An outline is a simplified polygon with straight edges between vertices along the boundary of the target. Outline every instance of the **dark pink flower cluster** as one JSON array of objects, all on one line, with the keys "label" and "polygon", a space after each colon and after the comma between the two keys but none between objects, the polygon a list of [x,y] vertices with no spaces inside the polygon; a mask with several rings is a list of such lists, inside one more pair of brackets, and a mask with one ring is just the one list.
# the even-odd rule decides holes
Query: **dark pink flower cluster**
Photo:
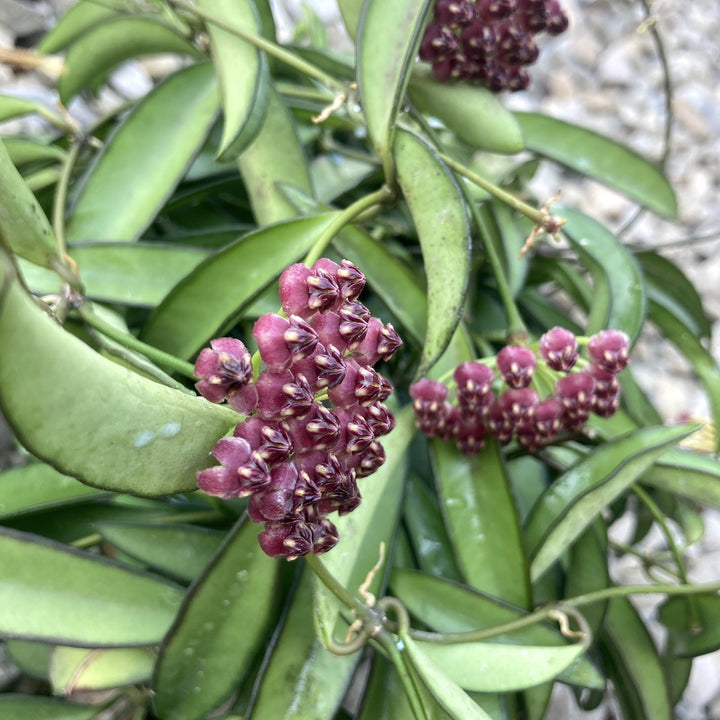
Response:
[{"label": "dark pink flower cluster", "polygon": [[537,61],[539,49],[534,36],[543,31],[556,36],[568,28],[568,18],[556,0],[437,0],[434,10],[434,19],[426,29],[420,48],[421,59],[432,63],[433,74],[440,80],[468,80],[480,83],[496,92],[504,90],[516,91],[528,88],[530,79],[525,67]]},{"label": "dark pink flower cluster", "polygon": [[236,426],[233,436],[220,439],[212,453],[221,464],[198,472],[198,485],[205,493],[229,499],[250,496],[248,511],[252,521],[265,524],[258,540],[266,554],[293,559],[306,554],[326,552],[339,541],[336,528],[326,515],[334,511],[345,515],[361,503],[356,480],[374,473],[386,460],[379,438],[391,431],[396,420],[384,404],[393,388],[373,367],[378,360],[390,358],[402,343],[394,328],[374,317],[358,299],[366,278],[352,262],[320,259],[310,268],[300,264],[289,266],[280,277],[280,300],[285,316],[268,313],[257,320],[253,332],[264,368],[254,380],[250,356],[242,341],[220,337],[200,353],[195,368],[198,392],[213,402],[227,401],[235,409],[248,417]]},{"label": "dark pink flower cluster", "polygon": [[[418,427],[428,436],[455,441],[462,452],[471,456],[483,448],[485,436],[489,433],[505,445],[515,436],[520,445],[532,452],[564,432],[579,430],[587,421],[591,413],[607,418],[616,411],[619,403],[620,389],[616,376],[628,364],[629,338],[623,331],[604,330],[591,337],[587,346],[589,361],[581,371],[571,372],[579,358],[576,338],[570,331],[557,326],[542,336],[539,343],[539,358],[527,347],[505,346],[494,361],[501,378],[496,380],[495,373],[489,365],[473,361],[461,363],[454,372],[456,387],[456,404],[450,404],[448,387],[437,380],[422,379],[410,387]],[[539,361],[558,375],[552,394],[543,399],[529,386]]]}]

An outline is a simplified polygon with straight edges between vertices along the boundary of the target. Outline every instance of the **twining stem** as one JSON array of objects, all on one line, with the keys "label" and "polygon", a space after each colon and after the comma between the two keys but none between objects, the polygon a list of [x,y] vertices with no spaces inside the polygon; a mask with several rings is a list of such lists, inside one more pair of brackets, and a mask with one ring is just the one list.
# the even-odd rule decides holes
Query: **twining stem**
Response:
[{"label": "twining stem", "polygon": [[348,224],[365,211],[375,206],[388,202],[393,196],[392,192],[386,185],[378,190],[365,196],[341,211],[320,236],[308,253],[303,261],[305,265],[310,266],[322,255],[335,236]]},{"label": "twining stem", "polygon": [[81,143],[76,140],[72,144],[67,154],[56,188],[53,200],[52,215],[52,226],[58,246],[61,255],[65,255],[67,251],[65,236],[65,209],[69,184],[73,169],[81,148]]},{"label": "twining stem", "polygon": [[247,42],[260,50],[316,80],[339,93],[345,93],[346,89],[343,84],[313,64],[308,62],[277,44],[258,35],[251,33],[246,30],[185,0],[169,0],[170,5],[181,9]]},{"label": "twining stem", "polygon": [[350,609],[356,612],[361,619],[364,619],[369,610],[368,606],[363,603],[345,588],[327,568],[320,558],[314,555],[309,554],[305,556],[305,561],[319,579],[338,600]]},{"label": "twining stem", "polygon": [[192,380],[196,380],[193,365],[143,342],[139,340],[132,335],[113,326],[96,315],[89,304],[83,304],[78,308],[78,312],[86,323],[98,331],[127,348],[138,352],[144,355],[153,362],[176,372]]}]

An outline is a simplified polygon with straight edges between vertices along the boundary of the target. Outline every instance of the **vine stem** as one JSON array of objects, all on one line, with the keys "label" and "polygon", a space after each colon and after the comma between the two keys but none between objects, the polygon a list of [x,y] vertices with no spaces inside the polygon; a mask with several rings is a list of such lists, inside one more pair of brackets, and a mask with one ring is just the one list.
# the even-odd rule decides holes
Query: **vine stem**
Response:
[{"label": "vine stem", "polygon": [[193,380],[197,380],[194,371],[194,366],[187,362],[147,344],[139,340],[132,335],[122,331],[108,323],[95,314],[90,305],[84,303],[77,309],[84,321],[96,330],[129,349],[139,352],[155,363],[163,366]]},{"label": "vine stem", "polygon": [[310,266],[320,257],[337,233],[348,224],[365,211],[377,205],[384,204],[393,197],[393,193],[386,185],[378,190],[365,196],[343,210],[338,215],[323,232],[308,253],[303,261],[305,265]]},{"label": "vine stem", "polygon": [[59,251],[63,255],[67,254],[67,249],[65,237],[65,209],[69,184],[71,175],[81,148],[81,143],[76,140],[71,146],[67,154],[57,185],[53,200],[52,213],[52,225]]},{"label": "vine stem", "polygon": [[305,555],[305,561],[319,579],[338,600],[350,609],[357,613],[363,619],[367,615],[370,608],[362,602],[346,589],[328,569],[321,559],[312,554]]},{"label": "vine stem", "polygon": [[345,88],[343,84],[311,63],[306,61],[277,44],[260,36],[249,32],[185,0],[169,0],[170,5],[181,9],[247,42],[260,50],[303,73],[339,93],[345,93]]}]

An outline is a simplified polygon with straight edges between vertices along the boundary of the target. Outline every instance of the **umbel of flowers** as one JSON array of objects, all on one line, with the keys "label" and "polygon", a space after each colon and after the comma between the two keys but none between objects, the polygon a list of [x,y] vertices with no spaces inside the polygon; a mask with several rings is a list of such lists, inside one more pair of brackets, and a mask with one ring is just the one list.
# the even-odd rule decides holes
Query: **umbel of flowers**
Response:
[{"label": "umbel of flowers", "polygon": [[[591,413],[609,418],[618,408],[620,392],[617,374],[627,366],[630,340],[624,332],[617,330],[604,330],[589,338],[587,349],[589,360],[579,371],[574,371],[579,357],[577,340],[573,333],[563,327],[555,327],[542,336],[539,343],[539,357],[528,347],[506,346],[497,355],[493,363],[471,361],[461,363],[454,372],[456,404],[449,403],[449,387],[438,380],[422,379],[410,387],[418,427],[428,436],[455,441],[462,452],[471,456],[482,449],[486,435],[495,436],[503,445],[515,437],[520,445],[531,452],[565,432],[576,432],[586,423]],[[554,391],[542,400],[537,391],[530,386],[539,365],[544,371],[545,378],[554,380]],[[500,374],[497,379],[492,364]]]},{"label": "umbel of flowers", "polygon": [[374,473],[386,459],[379,439],[394,427],[394,417],[383,403],[393,391],[390,383],[372,366],[391,357],[402,343],[394,328],[374,317],[358,299],[366,278],[352,262],[320,259],[310,268],[298,263],[287,268],[280,277],[280,297],[283,314],[266,314],[257,320],[253,332],[264,367],[255,378],[251,355],[240,339],[216,338],[199,354],[195,366],[198,392],[213,402],[226,402],[246,418],[236,426],[232,437],[220,438],[212,453],[221,464],[198,472],[198,487],[206,493],[227,499],[249,496],[248,514],[253,521],[265,525],[258,538],[262,548],[269,556],[283,556],[290,560],[309,553],[322,554],[337,544],[339,534],[327,514],[337,511],[341,516],[355,509],[361,500],[356,480]]},{"label": "umbel of flowers", "polygon": [[434,9],[434,18],[427,28],[422,41],[420,52],[421,59],[432,63],[432,71],[439,80],[467,80],[480,83],[496,92],[504,90],[516,91],[526,89],[530,81],[526,67],[537,60],[540,51],[534,36],[544,31],[551,35],[558,35],[568,28],[568,19],[556,0],[437,0]]}]

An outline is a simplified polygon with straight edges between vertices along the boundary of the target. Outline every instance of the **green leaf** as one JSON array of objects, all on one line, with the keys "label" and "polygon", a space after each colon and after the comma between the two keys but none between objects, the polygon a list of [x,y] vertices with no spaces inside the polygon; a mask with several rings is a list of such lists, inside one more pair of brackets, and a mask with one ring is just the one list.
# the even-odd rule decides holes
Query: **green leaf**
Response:
[{"label": "green leaf", "polygon": [[208,258],[178,284],[165,298],[148,320],[141,334],[141,340],[180,357],[190,357],[210,338],[230,326],[243,309],[289,265],[298,260],[318,239],[322,233],[336,217],[338,213],[327,213],[318,216],[299,218],[260,229],[245,236]]},{"label": "green leaf", "polygon": [[607,328],[623,330],[635,341],[644,323],[646,307],[643,278],[637,262],[627,248],[611,233],[595,220],[575,210],[564,207],[556,211],[568,220],[563,229],[571,244],[593,276],[594,288],[587,330],[588,334]]},{"label": "green leaf", "polygon": [[527,563],[519,520],[502,456],[497,443],[490,438],[484,449],[475,456],[464,455],[449,443],[439,440],[432,441],[432,454],[435,470],[435,477],[442,509],[458,563],[468,584],[498,598],[522,607],[530,607],[530,593]]},{"label": "green leaf", "polygon": [[462,194],[451,173],[426,143],[408,131],[398,131],[394,147],[399,183],[413,218],[422,250],[427,283],[428,322],[424,346],[417,377],[424,375],[445,350],[460,319],[470,270],[470,233]]},{"label": "green leaf", "polygon": [[155,653],[149,648],[119,648],[89,649],[59,646],[52,651],[49,670],[49,678],[54,694],[67,695],[77,692],[95,691],[142,683],[150,678],[155,661]]},{"label": "green leaf", "polygon": [[37,46],[38,52],[49,54],[56,53],[63,50],[83,35],[95,25],[117,14],[117,10],[111,4],[107,5],[98,3],[93,0],[81,0],[68,8],[59,19],[57,23],[43,38]]},{"label": "green leaf", "polygon": [[4,244],[8,249],[18,255],[44,267],[51,268],[59,261],[60,256],[52,229],[41,207],[12,162],[3,142],[0,140],[0,218],[0,244]]},{"label": "green leaf", "polygon": [[[76,262],[87,297],[94,299],[123,305],[153,307],[159,304],[172,288],[194,269],[209,254],[209,250],[173,246],[156,243],[103,243],[84,244],[70,248],[70,254]],[[57,292],[59,280],[57,275],[26,263],[19,263],[25,283],[35,292]]]},{"label": "green leaf", "polygon": [[65,151],[54,145],[42,144],[44,143],[18,138],[5,138],[3,141],[12,163],[17,167],[25,165],[44,164],[55,161],[63,162],[66,157]]},{"label": "green leaf", "polygon": [[16,694],[2,694],[0,698],[0,716],[5,720],[50,720],[91,720],[97,716],[98,706],[85,706],[67,703],[57,699]]},{"label": "green leaf", "polygon": [[539,578],[592,522],[601,511],[630,487],[669,447],[693,432],[696,426],[683,425],[674,427],[653,427],[640,429],[628,435],[601,445],[557,479],[545,492],[536,503],[526,524],[526,539],[531,557],[530,573],[533,580]]},{"label": "green leaf", "polygon": [[263,553],[257,541],[257,526],[244,516],[229,535],[211,564],[190,588],[177,617],[161,648],[153,683],[153,702],[156,713],[166,720],[201,720],[226,699],[248,671],[254,657],[262,647],[276,609],[275,598],[281,564]]},{"label": "green leaf", "polygon": [[292,116],[275,89],[270,87],[265,122],[253,142],[243,151],[238,160],[240,172],[246,187],[256,222],[261,226],[288,219],[297,215],[295,208],[285,197],[281,189],[282,183],[295,186],[309,195],[314,195],[306,157]]},{"label": "green leaf", "polygon": [[338,5],[346,30],[351,38],[355,39],[360,21],[361,14],[364,0],[338,0]]},{"label": "green leaf", "polygon": [[422,36],[426,18],[432,6],[431,0],[399,0],[389,3],[384,0],[365,0],[357,33],[356,60],[359,98],[365,114],[368,133],[383,164],[387,182],[392,183],[394,176],[393,142],[397,120],[410,76],[410,69],[415,59]]},{"label": "green leaf", "polygon": [[6,640],[4,643],[11,661],[16,665],[25,673],[44,680],[48,679],[48,672],[51,653],[55,646],[46,643],[20,640]]},{"label": "green leaf", "polygon": [[176,53],[198,57],[202,55],[197,48],[173,28],[151,17],[129,16],[112,16],[90,27],[73,42],[65,58],[64,72],[59,76],[58,89],[61,101],[67,105],[75,95],[85,88],[96,90],[104,83],[109,73],[122,62],[145,55],[157,53]]},{"label": "green leaf", "polygon": [[160,580],[86,553],[80,552],[35,536],[0,527],[0,556],[4,557],[0,570],[0,633],[5,636],[45,641],[67,645],[94,647],[149,645],[158,643],[168,630],[182,598],[182,591]]},{"label": "green leaf", "polygon": [[720,462],[712,456],[681,449],[672,449],[665,454],[640,477],[641,483],[687,498],[700,504],[720,508]]},{"label": "green leaf", "polygon": [[515,116],[520,125],[527,149],[561,164],[581,174],[597,180],[622,193],[659,214],[671,217],[677,217],[677,201],[672,187],[661,171],[655,165],[628,148],[590,130],[547,116],[534,113],[516,112]]},{"label": "green leaf", "polygon": [[192,490],[196,487],[195,473],[210,463],[209,453],[217,439],[236,423],[239,416],[231,410],[185,394],[144,378],[101,357],[46,316],[19,286],[7,256],[0,249],[0,277],[5,281],[0,290],[0,404],[7,419],[26,448],[64,473],[96,487],[142,495],[163,495]]},{"label": "green leaf", "polygon": [[[437,632],[450,633],[487,629],[517,620],[527,613],[471,587],[415,571],[394,568],[391,577],[391,586],[393,591],[412,614]],[[567,644],[564,638],[554,629],[545,624],[537,624],[495,637],[492,642],[540,646],[563,646]],[[575,665],[561,674],[560,680],[580,686],[600,689],[604,687],[603,678],[587,658],[579,658]]]},{"label": "green leaf", "polygon": [[660,607],[658,613],[660,621],[668,630],[670,635],[670,645],[673,655],[683,657],[693,657],[713,652],[720,647],[720,596],[713,594],[698,594],[691,597],[670,597]]},{"label": "green leaf", "polygon": [[[0,123],[9,120],[25,115],[32,114],[44,111],[45,107],[39,103],[34,101],[12,95],[0,94]],[[13,138],[3,138],[3,142],[6,143]]]},{"label": "green leaf", "polygon": [[157,570],[183,581],[192,581],[202,572],[222,542],[224,534],[206,528],[189,525],[177,525],[150,523],[123,523],[101,522],[96,524],[97,529],[104,539],[126,554]]},{"label": "green leaf", "polygon": [[628,600],[624,598],[612,598],[604,624],[603,647],[608,663],[608,673],[617,692],[624,718],[642,720],[672,720],[673,714],[668,697],[668,690],[663,668],[655,647],[643,621]]},{"label": "green leaf", "polygon": [[142,234],[180,181],[203,144],[212,126],[219,108],[219,95],[211,63],[202,63],[184,68],[170,76],[137,104],[107,142],[84,180],[67,226],[67,239],[69,243],[92,240],[135,240]]},{"label": "green leaf", "polygon": [[[338,530],[340,541],[337,547],[323,558],[324,565],[340,584],[354,593],[363,582],[369,571],[378,561],[381,543],[389,548],[397,522],[404,486],[404,461],[406,449],[415,431],[413,410],[408,406],[396,414],[396,425],[392,432],[381,440],[387,458],[385,464],[366,481],[359,481],[362,500],[361,506],[351,513],[333,520]],[[347,623],[340,620],[340,612],[344,608],[330,591],[316,578],[314,585],[314,618],[320,634],[326,641],[332,639],[341,628],[344,636]],[[382,588],[383,574],[378,572],[368,590],[377,595]]]},{"label": "green leaf", "polygon": [[[673,343],[690,363],[707,393],[716,427],[720,427],[720,369],[712,354],[708,352],[695,335],[683,322],[666,309],[655,302],[651,302],[649,306],[649,314],[652,321],[669,341]],[[720,449],[720,433],[716,433],[716,450]]]},{"label": "green leaf", "polygon": [[368,687],[364,695],[362,709],[358,720],[417,720],[407,699],[401,680],[393,665],[382,656],[378,654],[373,658],[373,666]]},{"label": "green leaf", "polygon": [[473,149],[508,154],[520,152],[524,147],[520,126],[512,113],[505,108],[496,95],[482,87],[464,82],[441,83],[434,78],[428,67],[418,65],[413,72],[408,88],[408,94],[413,103],[424,113],[438,118],[462,140],[470,145]]},{"label": "green leaf", "polygon": [[74,478],[61,474],[48,465],[40,463],[32,463],[25,466],[7,470],[0,474],[0,519],[35,512],[60,505],[76,503],[89,499],[102,496],[101,492],[79,482]]},{"label": "green leaf", "polygon": [[555,678],[563,671],[568,669],[587,649],[584,643],[547,647],[531,645],[506,644],[495,642],[471,642],[446,644],[417,641],[417,645],[430,661],[441,667],[446,675],[464,689],[479,692],[504,692],[524,689],[542,684]]},{"label": "green leaf", "polygon": [[[209,22],[207,28],[213,60],[220,87],[224,117],[223,133],[217,155],[221,159],[228,159],[236,156],[256,137],[264,121],[267,110],[270,83],[266,55],[236,36]],[[260,19],[253,2],[246,0],[203,0],[197,4],[202,9],[211,11],[218,16],[231,19],[233,25],[252,34],[260,33]]]},{"label": "green leaf", "polygon": [[424,647],[409,638],[405,637],[403,641],[406,651],[415,669],[433,696],[450,715],[456,720],[491,720],[490,716],[483,710],[441,669],[432,661],[424,651]]}]

